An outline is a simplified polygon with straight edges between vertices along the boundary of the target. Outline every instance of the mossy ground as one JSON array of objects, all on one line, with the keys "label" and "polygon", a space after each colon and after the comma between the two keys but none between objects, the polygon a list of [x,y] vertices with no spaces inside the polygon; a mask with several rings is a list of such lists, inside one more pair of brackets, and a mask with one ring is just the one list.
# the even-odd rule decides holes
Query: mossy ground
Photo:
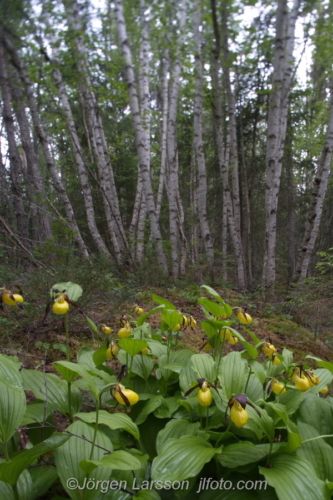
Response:
[{"label": "mossy ground", "polygon": [[[65,354],[58,349],[53,349],[54,345],[66,343],[63,317],[55,315],[51,312],[43,323],[45,305],[41,300],[39,306],[27,305],[23,311],[13,307],[6,307],[4,312],[0,317],[1,352],[10,355],[18,355],[25,368],[34,368],[46,361],[46,371],[52,371],[52,362],[65,358]],[[251,329],[259,339],[268,339],[277,347],[293,350],[295,362],[303,362],[308,353],[329,361],[333,361],[333,350],[331,346],[333,335],[328,324],[318,335],[303,325],[311,325],[313,310],[309,310],[309,317],[306,316],[306,310],[296,311],[295,319],[290,315],[276,311],[277,307],[258,302],[249,304],[247,298],[231,290],[216,289],[232,307],[249,305],[249,311],[254,319]],[[132,308],[136,302],[147,311],[157,305],[150,296],[154,293],[163,297],[174,303],[177,308],[184,313],[190,314],[199,322],[196,328],[185,328],[179,345],[199,352],[204,344],[204,333],[200,326],[200,322],[204,317],[201,307],[197,304],[196,299],[205,293],[198,286],[185,289],[169,288],[137,290],[127,301],[107,300],[97,291],[90,296],[89,302],[85,304],[84,312],[97,324],[105,323],[113,329],[115,334],[119,328],[116,323],[117,318],[123,314],[129,315],[135,320]],[[71,357],[75,358],[78,351],[85,345],[97,350],[102,341],[96,333],[92,333],[84,317],[73,308],[69,315]],[[155,314],[148,319],[153,330],[159,327],[159,315]],[[252,341],[241,325],[235,326],[247,340]],[[242,350],[241,344],[233,346],[228,344],[227,350]],[[41,342],[45,345],[35,345]]]}]

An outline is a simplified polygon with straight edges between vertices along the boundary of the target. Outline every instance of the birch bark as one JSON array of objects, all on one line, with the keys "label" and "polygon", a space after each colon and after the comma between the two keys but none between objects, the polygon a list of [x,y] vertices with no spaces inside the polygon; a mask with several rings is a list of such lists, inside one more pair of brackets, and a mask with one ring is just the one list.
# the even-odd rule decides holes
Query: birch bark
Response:
[{"label": "birch bark", "polygon": [[11,91],[16,104],[14,109],[19,128],[21,141],[27,164],[27,186],[31,191],[32,203],[36,212],[37,222],[37,227],[33,238],[42,241],[52,236],[51,222],[51,218],[48,212],[48,208],[45,187],[43,177],[39,167],[37,154],[31,138],[30,127],[29,121],[25,109],[25,103],[21,88],[16,84],[19,80],[16,70],[13,70],[11,77]]},{"label": "birch bark", "polygon": [[23,177],[23,171],[21,159],[16,143],[15,134],[12,105],[12,99],[8,82],[8,78],[6,66],[5,53],[2,43],[0,43],[0,84],[2,93],[3,107],[3,117],[7,136],[10,165],[10,169],[11,189],[13,197],[13,204],[16,222],[17,231],[20,237],[25,239],[24,244],[29,247],[28,219],[24,209],[22,183]]},{"label": "birch bark", "polygon": [[227,133],[226,146],[224,148],[223,137],[223,133],[222,108],[219,79],[220,67],[220,36],[216,13],[216,5],[215,0],[211,0],[215,41],[215,46],[213,62],[213,80],[214,102],[214,118],[218,157],[223,187],[223,203],[222,236],[222,250],[224,258],[222,269],[224,280],[227,276],[227,265],[226,261],[227,253],[227,220],[234,250],[238,282],[240,288],[245,290],[246,286],[245,260],[242,243],[239,232],[237,232],[235,223],[233,205],[230,191],[228,171],[230,148],[229,132]]},{"label": "birch bark", "polygon": [[200,31],[201,19],[200,0],[195,0],[194,5],[194,34],[195,56],[195,73],[196,71],[195,84],[194,113],[194,135],[199,179],[198,182],[198,208],[201,234],[204,244],[205,251],[210,268],[212,269],[214,258],[213,244],[208,223],[207,212],[207,182],[205,158],[203,143],[202,120],[202,104],[203,100],[202,89],[202,78],[201,41],[201,35]]},{"label": "birch bark", "polygon": [[150,222],[151,231],[155,244],[157,259],[164,273],[168,273],[168,266],[163,247],[162,238],[160,227],[157,217],[150,175],[150,165],[145,146],[145,134],[140,116],[139,103],[136,87],[134,72],[130,47],[128,42],[122,4],[121,0],[115,0],[115,10],[118,28],[118,35],[123,57],[125,61],[125,78],[127,83],[129,96],[132,119],[135,132],[136,144],[143,186],[143,191],[146,200],[148,215]]},{"label": "birch bark", "polygon": [[108,152],[108,148],[101,117],[95,95],[91,89],[92,85],[86,61],[86,50],[82,36],[83,30],[80,18],[78,5],[76,0],[65,0],[63,1],[67,16],[69,25],[71,29],[75,34],[74,40],[76,52],[76,63],[82,78],[80,85],[80,89],[85,108],[90,141],[96,163],[98,168],[99,182],[103,195],[103,205],[109,233],[114,249],[117,262],[121,264],[124,257],[124,251],[127,247],[127,241],[121,218],[118,199],[111,162]]},{"label": "birch bark", "polygon": [[182,233],[184,238],[184,233],[179,226],[181,219],[178,209],[181,202],[179,193],[177,151],[177,137],[176,130],[177,108],[179,92],[181,64],[180,55],[180,49],[183,44],[184,38],[183,30],[186,16],[186,2],[183,0],[181,6],[179,26],[179,35],[176,44],[176,48],[170,84],[169,106],[167,122],[167,136],[166,140],[167,150],[167,167],[168,187],[167,191],[169,206],[169,231],[171,254],[171,273],[174,278],[179,277],[180,268],[179,239]]},{"label": "birch bark", "polygon": [[224,1],[222,11],[222,23],[223,39],[222,43],[223,51],[223,73],[227,98],[229,122],[228,122],[230,145],[229,171],[231,172],[232,180],[232,195],[234,219],[235,229],[240,240],[241,238],[241,216],[240,197],[239,174],[237,139],[236,108],[235,103],[235,97],[231,87],[230,68],[230,64],[228,24],[228,12],[227,3]]},{"label": "birch bark", "polygon": [[333,147],[333,80],[330,81],[330,114],[326,134],[326,140],[319,160],[317,169],[313,184],[311,200],[308,211],[304,237],[301,249],[298,256],[295,277],[301,281],[306,278],[311,257],[313,253],[316,240],[319,230],[323,207],[329,178]]},{"label": "birch bark", "polygon": [[6,49],[10,55],[13,63],[19,74],[22,82],[24,84],[25,90],[29,104],[33,125],[37,136],[40,142],[48,169],[49,170],[56,190],[65,210],[67,221],[73,234],[73,238],[77,245],[79,252],[83,257],[88,258],[89,256],[88,250],[84,242],[77,224],[72,206],[53,159],[49,145],[48,139],[41,121],[39,115],[37,104],[33,91],[32,85],[27,72],[16,49],[11,41],[5,35],[3,39]]},{"label": "birch bark", "polygon": [[164,50],[164,57],[162,63],[161,88],[162,110],[161,150],[160,172],[156,206],[156,213],[159,221],[160,215],[162,202],[165,182],[166,173],[167,153],[167,135],[168,113],[168,75],[170,63],[169,58],[169,49]]},{"label": "birch bark", "polygon": [[[67,127],[69,131],[73,150],[83,195],[87,219],[89,230],[96,247],[100,253],[111,256],[100,233],[96,225],[95,214],[90,184],[87,170],[81,145],[66,90],[59,67],[59,58],[58,49],[55,43],[55,39],[54,35],[50,34],[50,42],[52,50],[52,58],[50,59],[44,51],[46,57],[52,65],[53,69],[53,75],[55,83],[59,93],[60,101],[64,114]],[[48,13],[44,12],[44,21],[48,29],[49,33],[51,33]]]},{"label": "birch bark", "polygon": [[276,35],[273,71],[273,90],[270,96],[267,131],[266,164],[266,179],[265,212],[266,216],[265,229],[265,240],[263,274],[263,283],[267,288],[274,287],[276,276],[276,227],[278,200],[286,131],[290,89],[292,84],[293,56],[295,37],[295,24],[298,16],[300,1],[294,0],[292,11],[288,11],[287,0],[279,0],[278,5],[276,24]]}]

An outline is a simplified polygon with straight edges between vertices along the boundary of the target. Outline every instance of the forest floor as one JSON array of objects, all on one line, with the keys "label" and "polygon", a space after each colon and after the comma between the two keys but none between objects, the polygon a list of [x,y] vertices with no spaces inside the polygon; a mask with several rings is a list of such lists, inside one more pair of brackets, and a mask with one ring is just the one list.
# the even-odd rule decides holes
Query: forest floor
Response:
[{"label": "forest floor", "polygon": [[[230,290],[215,288],[232,307],[249,306],[248,312],[254,317],[251,329],[260,340],[267,339],[278,348],[285,347],[293,351],[295,362],[304,362],[306,355],[310,354],[327,361],[333,361],[333,340],[332,301],[323,299],[296,307],[291,307],[287,304],[274,305],[252,300]],[[52,362],[65,358],[65,353],[59,350],[59,345],[65,344],[64,322],[62,317],[50,313],[43,323],[45,303],[38,308],[29,313],[29,309],[21,311],[17,308],[6,308],[0,319],[0,336],[2,340],[0,350],[4,354],[18,356],[25,368],[36,368],[45,363],[45,371],[53,371]],[[158,288],[137,290],[126,299],[105,300],[104,294],[95,291],[85,305],[84,311],[97,325],[104,323],[114,329],[114,336],[119,328],[116,324],[117,318],[124,314],[133,317],[133,306],[135,302],[148,311],[157,305],[152,299],[152,292],[172,302],[181,312],[191,314],[197,321],[196,328],[184,328],[180,346],[189,348],[199,353],[205,343],[204,333],[200,326],[200,321],[205,319],[201,308],[196,299],[203,293],[201,288],[193,286],[186,289],[168,288]],[[69,316],[71,353],[73,358],[84,345],[96,350],[101,344],[101,339],[90,330],[84,318],[73,307]],[[148,318],[153,331],[159,327],[159,315],[155,314]],[[253,342],[247,332],[241,326],[237,328],[248,341]],[[242,344],[228,345],[227,350],[243,350]]]}]

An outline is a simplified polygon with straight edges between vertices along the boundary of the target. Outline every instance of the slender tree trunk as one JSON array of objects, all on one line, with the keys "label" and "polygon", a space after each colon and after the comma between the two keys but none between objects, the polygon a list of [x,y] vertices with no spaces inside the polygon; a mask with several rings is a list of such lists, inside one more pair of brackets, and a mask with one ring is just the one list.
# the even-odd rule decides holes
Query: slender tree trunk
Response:
[{"label": "slender tree trunk", "polygon": [[[52,50],[52,59],[50,59],[44,51],[46,57],[52,65],[53,69],[53,74],[54,80],[59,92],[60,101],[64,114],[66,124],[69,131],[76,164],[78,170],[85,206],[88,225],[90,233],[95,244],[100,253],[110,256],[109,252],[97,227],[91,189],[87,170],[81,145],[76,128],[70,104],[67,96],[67,92],[63,82],[61,73],[58,67],[59,63],[58,49],[56,46],[53,34],[50,39]],[[44,20],[46,25],[50,30],[50,25],[47,13],[44,13]]]},{"label": "slender tree trunk", "polygon": [[[220,37],[217,20],[215,0],[211,0],[215,40],[215,46],[213,62],[214,115],[216,135],[217,149],[221,175],[223,186],[223,202],[224,206],[223,210],[222,233],[222,251],[226,260],[227,254],[227,237],[226,216],[228,220],[230,234],[234,250],[236,264],[238,283],[241,290],[246,288],[245,262],[242,242],[240,236],[236,229],[232,201],[229,184],[228,171],[230,144],[229,134],[227,134],[226,143],[226,149],[223,145],[223,133],[222,108],[219,81],[219,73],[220,65],[219,61],[220,49]],[[223,275],[226,276],[226,262],[223,265]]]},{"label": "slender tree trunk", "polygon": [[198,256],[198,235],[197,212],[197,198],[196,193],[197,189],[196,174],[196,167],[195,158],[194,145],[193,145],[191,157],[190,168],[190,199],[191,215],[190,238],[190,249],[191,261],[194,266],[197,262]]},{"label": "slender tree trunk", "polygon": [[288,12],[287,0],[279,0],[278,5],[276,24],[276,35],[273,76],[273,89],[270,97],[267,132],[266,167],[266,185],[265,208],[266,218],[264,259],[263,272],[263,282],[267,288],[274,287],[276,276],[276,227],[278,200],[285,140],[289,102],[289,97],[292,80],[294,43],[295,37],[295,25],[299,9],[299,0],[295,0],[291,12]]},{"label": "slender tree trunk", "polygon": [[223,1],[222,16],[222,22],[223,38],[222,42],[223,54],[223,73],[227,98],[229,122],[228,122],[230,142],[230,148],[229,171],[231,171],[232,179],[232,195],[234,219],[235,228],[239,239],[241,239],[241,214],[240,197],[239,174],[237,138],[236,110],[235,99],[231,86],[230,69],[230,65],[228,23],[228,3]]},{"label": "slender tree trunk", "polygon": [[128,41],[122,3],[121,0],[116,0],[115,4],[116,20],[117,18],[119,40],[125,62],[125,76],[128,88],[133,125],[135,133],[137,152],[140,165],[140,169],[143,185],[143,192],[145,196],[152,234],[155,244],[158,262],[164,272],[168,273],[168,267],[166,258],[163,247],[162,237],[158,220],[156,216],[156,212],[150,175],[150,170],[149,159],[147,156],[145,145],[145,135],[140,116],[139,103],[136,87],[131,53]]},{"label": "slender tree trunk", "polygon": [[242,170],[242,176],[244,180],[245,203],[244,218],[244,226],[245,228],[243,240],[244,242],[242,247],[247,249],[247,274],[249,282],[251,283],[253,278],[252,263],[252,252],[251,229],[251,224],[250,193],[250,187],[248,181],[248,177],[247,173],[248,167],[246,160],[245,151],[244,139],[243,134],[243,126],[242,117],[240,117],[240,142],[241,148]]},{"label": "slender tree trunk", "polygon": [[3,156],[0,148],[0,206],[1,214],[6,214],[6,220],[12,223],[13,215],[13,209],[12,198],[10,194],[10,190],[7,177],[8,175],[3,160]]},{"label": "slender tree trunk", "polygon": [[48,212],[48,207],[44,182],[42,174],[39,167],[37,154],[31,137],[29,121],[25,109],[25,101],[23,97],[21,88],[17,84],[19,80],[16,70],[12,70],[11,87],[13,97],[16,103],[15,112],[20,131],[20,135],[27,165],[27,183],[31,190],[32,203],[36,211],[37,224],[34,239],[42,241],[52,236],[51,222],[51,218]]},{"label": "slender tree trunk", "polygon": [[117,262],[121,264],[124,258],[124,252],[127,247],[127,241],[121,218],[117,193],[115,185],[113,171],[108,151],[107,143],[97,101],[94,92],[91,91],[92,86],[86,61],[86,48],[85,48],[82,35],[83,31],[79,13],[79,8],[76,0],[63,0],[70,28],[75,34],[74,40],[76,52],[76,63],[82,79],[80,83],[80,89],[86,113],[86,117],[89,133],[89,137],[96,163],[98,168],[99,182],[103,195],[103,202],[107,225],[109,233],[114,249]]},{"label": "slender tree trunk", "polygon": [[177,112],[179,92],[179,83],[181,67],[180,50],[183,44],[184,35],[183,31],[186,15],[186,1],[182,0],[179,25],[179,35],[175,45],[176,47],[170,83],[169,110],[167,124],[167,145],[168,179],[169,189],[167,189],[169,205],[169,231],[171,254],[171,271],[174,278],[178,277],[180,269],[179,238],[181,233],[185,237],[179,226],[181,219],[178,210],[180,200],[180,196],[178,190],[178,173],[177,150],[177,137],[176,128]]},{"label": "slender tree trunk", "polygon": [[8,82],[8,78],[6,66],[5,53],[2,43],[0,41],[0,84],[2,93],[3,107],[3,117],[7,136],[10,164],[10,169],[11,187],[13,198],[13,203],[15,214],[17,231],[20,237],[25,239],[24,244],[29,248],[29,242],[28,219],[24,209],[22,183],[23,169],[20,155],[16,144],[14,123],[12,105],[12,99]]},{"label": "slender tree trunk", "polygon": [[6,37],[4,37],[5,46],[11,57],[14,65],[18,71],[23,84],[24,84],[25,90],[28,100],[32,119],[35,131],[41,145],[48,169],[49,169],[54,185],[60,200],[64,208],[69,226],[73,233],[73,238],[78,246],[79,252],[83,257],[88,258],[89,254],[86,246],[84,242],[77,224],[72,206],[64,186],[57,170],[52,156],[47,137],[40,119],[36,100],[34,96],[32,84],[31,83],[27,72],[12,42]]},{"label": "slender tree trunk", "polygon": [[162,63],[161,89],[162,99],[162,120],[161,143],[161,155],[160,172],[156,206],[156,210],[158,221],[160,217],[160,215],[163,195],[165,182],[166,173],[167,151],[167,136],[168,114],[168,75],[170,63],[169,58],[169,49],[165,49],[164,56]]},{"label": "slender tree trunk", "polygon": [[319,160],[315,177],[313,184],[311,201],[309,207],[302,246],[298,256],[295,278],[301,280],[306,278],[311,257],[313,253],[317,236],[319,231],[324,202],[329,178],[333,147],[333,80],[330,81],[330,114],[327,128],[325,144]]},{"label": "slender tree trunk", "polygon": [[207,212],[207,182],[205,158],[203,143],[202,120],[202,104],[203,100],[202,89],[203,80],[202,75],[201,44],[201,36],[200,29],[201,23],[200,0],[195,0],[194,5],[194,34],[195,56],[195,68],[196,76],[194,106],[194,130],[195,146],[199,178],[198,191],[198,208],[201,233],[209,266],[212,270],[214,258],[213,244],[208,223]]},{"label": "slender tree trunk", "polygon": [[179,272],[181,276],[185,276],[186,272],[186,264],[188,252],[188,248],[187,241],[185,234],[184,224],[185,220],[185,216],[182,201],[180,196],[179,183],[179,160],[178,151],[177,149],[176,159],[177,175],[176,196],[178,216],[178,230],[179,234],[178,234],[180,246],[180,259]]},{"label": "slender tree trunk", "polygon": [[141,195],[140,210],[138,220],[138,224],[136,236],[136,247],[135,258],[138,263],[142,263],[144,256],[145,231],[145,224],[147,216],[147,209],[146,202],[144,194],[143,189],[141,189]]},{"label": "slender tree trunk", "polygon": [[[148,159],[150,169],[150,130],[149,81],[149,53],[150,49],[149,42],[149,21],[145,13],[146,8],[144,0],[140,0],[141,45],[140,50],[139,79],[138,78],[140,98],[140,115],[144,136],[144,142],[145,152]],[[131,228],[131,232],[132,252],[136,261],[141,263],[144,257],[144,240],[145,236],[144,231],[147,212],[146,202],[144,194],[140,168],[138,170],[138,177],[136,197]]]},{"label": "slender tree trunk", "polygon": [[227,204],[223,197],[222,218],[222,235],[221,233],[222,240],[221,244],[222,258],[222,277],[224,281],[228,281],[228,259],[227,261],[228,253],[228,244],[227,246],[228,238],[228,211]]}]

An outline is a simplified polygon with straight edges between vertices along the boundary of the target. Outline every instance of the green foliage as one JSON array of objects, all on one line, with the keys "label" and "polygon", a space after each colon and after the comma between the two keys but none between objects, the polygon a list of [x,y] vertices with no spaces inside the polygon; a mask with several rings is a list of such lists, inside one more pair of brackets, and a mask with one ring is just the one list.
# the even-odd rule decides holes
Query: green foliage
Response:
[{"label": "green foliage", "polygon": [[[211,287],[205,286],[212,299],[198,298],[205,317],[201,324],[213,347],[211,353],[195,353],[187,349],[178,349],[179,330],[174,331],[174,325],[183,323],[183,318],[172,302],[156,295],[152,297],[159,305],[141,316],[128,337],[121,339],[109,333],[107,342],[95,351],[84,346],[79,353],[76,362],[59,360],[53,365],[58,374],[26,369],[22,370],[18,358],[0,355],[0,436],[6,460],[0,463],[0,482],[9,499],[16,490],[26,487],[25,499],[34,500],[37,492],[44,495],[57,479],[72,500],[79,500],[84,483],[92,485],[86,489],[85,498],[99,500],[102,486],[112,479],[122,483],[126,490],[137,491],[137,498],[157,500],[174,488],[173,494],[180,498],[194,494],[196,499],[205,500],[212,498],[213,489],[201,488],[203,480],[209,478],[218,483],[227,477],[235,487],[238,481],[264,477],[267,483],[261,493],[254,488],[251,499],[330,498],[326,481],[333,482],[330,460],[333,444],[332,411],[332,397],[317,397],[320,392],[331,384],[333,377],[333,363],[314,358],[320,368],[311,372],[309,366],[303,365],[304,377],[312,383],[306,392],[300,392],[293,383],[295,366],[291,351],[284,349],[274,365],[272,356],[260,352],[265,343],[250,330],[251,324],[244,327],[253,342],[248,342],[236,329],[239,321],[230,305]],[[118,360],[123,366],[116,376],[104,354],[110,341],[119,346]],[[19,451],[14,437],[17,430],[26,425],[33,446]],[[61,433],[56,432],[53,417],[59,411],[69,421]],[[161,326],[154,332],[146,321],[153,312],[160,315]],[[286,387],[286,394],[276,395],[270,390],[274,377]],[[225,343],[235,344],[235,337],[242,349],[225,354]],[[27,403],[24,390],[32,392],[37,399]],[[185,486],[184,492],[175,492],[182,480]],[[123,493],[116,488],[113,498],[118,500]],[[53,469],[45,468],[45,460],[56,465]],[[83,394],[89,402],[88,408],[82,406]],[[40,346],[49,351],[50,344],[40,342]],[[148,354],[141,352],[149,346]]]}]

